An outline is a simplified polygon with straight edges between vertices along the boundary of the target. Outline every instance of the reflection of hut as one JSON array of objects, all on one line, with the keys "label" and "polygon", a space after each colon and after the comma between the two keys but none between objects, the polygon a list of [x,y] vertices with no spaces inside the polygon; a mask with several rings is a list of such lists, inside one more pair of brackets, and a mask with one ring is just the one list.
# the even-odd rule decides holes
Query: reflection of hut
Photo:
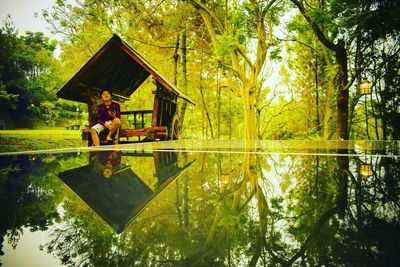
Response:
[{"label": "reflection of hut", "polygon": [[93,160],[92,156],[89,166],[88,165],[59,173],[59,177],[85,202],[117,232],[121,233],[125,228],[131,222],[151,203],[153,199],[175,179],[181,175],[193,162],[188,163],[181,167],[178,166],[177,155],[173,152],[156,152],[152,153],[128,153],[122,154],[122,157],[137,161],[140,165],[141,158],[153,158],[155,168],[151,174],[158,179],[154,185],[150,185],[135,172],[133,167],[128,165],[122,164],[118,166],[110,179],[105,179],[99,170],[98,166],[99,162]]},{"label": "reflection of hut", "polygon": [[[193,104],[195,103],[164,78],[141,56],[132,48],[115,34],[57,93],[58,97],[88,104],[89,118],[89,125],[90,127],[97,123],[96,108],[100,103],[98,99],[98,92],[103,88],[111,89],[114,95],[114,101],[121,103],[121,118],[122,124],[119,133],[119,137],[125,137],[127,141],[131,137],[145,137],[149,140],[158,140],[176,139],[179,137],[180,127],[177,102],[178,98]],[[153,106],[152,110],[147,110],[125,111],[123,102],[131,97],[141,84],[152,75],[155,85]],[[133,116],[132,124],[130,126],[125,116]],[[88,130],[84,130],[83,137],[89,137]]]}]

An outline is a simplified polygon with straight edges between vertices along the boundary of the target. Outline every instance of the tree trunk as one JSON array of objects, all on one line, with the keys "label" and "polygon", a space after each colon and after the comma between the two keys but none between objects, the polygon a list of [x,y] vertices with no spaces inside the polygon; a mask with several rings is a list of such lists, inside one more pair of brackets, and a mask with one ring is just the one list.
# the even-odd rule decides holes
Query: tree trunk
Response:
[{"label": "tree trunk", "polygon": [[315,89],[316,95],[315,99],[316,109],[316,117],[317,123],[316,121],[317,127],[317,131],[319,136],[321,133],[321,127],[320,116],[319,97],[319,87],[318,82],[319,84],[318,77],[318,55],[316,50],[315,52]]},{"label": "tree trunk", "polygon": [[337,109],[337,123],[336,134],[338,139],[344,140],[348,139],[348,123],[349,107],[348,109],[349,95],[347,86],[348,78],[348,72],[347,63],[348,65],[347,52],[343,40],[339,40],[337,44],[333,43],[333,41],[329,40],[321,28],[309,15],[304,5],[303,1],[295,0],[291,0],[298,8],[301,13],[306,20],[312,28],[314,32],[322,44],[327,48],[335,53],[336,61],[338,65],[337,73],[338,79],[338,86]]},{"label": "tree trunk", "polygon": [[243,97],[244,119],[244,124],[245,134],[244,138],[246,141],[246,148],[252,148],[248,146],[250,145],[251,146],[257,138],[256,109],[255,105],[254,86],[250,84],[246,85],[244,85]]},{"label": "tree trunk", "polygon": [[323,139],[326,140],[330,140],[334,134],[333,135],[332,124],[332,120],[334,112],[333,108],[334,102],[334,89],[333,84],[329,83],[328,82],[327,89],[327,98],[325,106],[324,122],[323,131]]},{"label": "tree trunk", "polygon": [[349,99],[349,92],[347,86],[348,80],[347,57],[346,48],[345,50],[344,44],[339,44],[336,46],[335,55],[337,60],[338,66],[338,87],[337,110],[337,127],[336,131],[338,139],[347,140],[348,138],[348,119],[349,111],[348,107]]},{"label": "tree trunk", "polygon": [[[324,109],[325,110],[324,114],[323,129],[323,139],[325,140],[329,140],[333,136],[332,123],[333,116],[334,112],[333,105],[334,107],[334,87],[333,82],[329,81],[326,84],[327,88],[326,89],[326,101]],[[323,53],[326,64],[329,69],[333,64],[328,54],[326,47],[323,47]]]},{"label": "tree trunk", "polygon": [[[187,78],[187,33],[186,29],[185,29],[182,34],[182,43],[181,47],[182,51],[182,74],[183,82],[182,89],[184,94],[187,94],[188,79]],[[180,113],[179,116],[181,130],[181,132],[184,124],[184,117],[187,106],[187,102],[183,100],[181,107]]]},{"label": "tree trunk", "polygon": [[221,108],[221,85],[219,69],[218,67],[218,71],[217,76],[218,74],[217,83],[217,137],[218,141],[220,139],[221,131],[221,116],[220,112]]},{"label": "tree trunk", "polygon": [[179,53],[180,35],[178,34],[176,38],[176,40],[174,52],[173,59],[174,57],[174,82],[175,86],[178,86],[178,71]]},{"label": "tree trunk", "polygon": [[[225,66],[234,72],[236,76],[241,82],[242,86],[241,85],[242,90],[237,89],[240,93],[242,99],[244,115],[244,138],[246,141],[246,149],[254,150],[253,146],[254,142],[257,138],[256,102],[256,96],[255,87],[260,72],[265,62],[268,47],[272,42],[272,24],[271,20],[268,20],[268,25],[270,34],[269,43],[267,40],[265,25],[266,12],[260,13],[255,12],[254,19],[257,23],[258,40],[256,52],[256,58],[254,62],[251,61],[242,50],[238,47],[229,52],[231,58],[231,62]],[[217,36],[216,28],[229,34],[229,31],[224,28],[223,24],[216,14],[200,1],[193,1],[204,21],[210,35],[211,41],[215,49],[219,43]],[[220,56],[218,50],[216,48],[215,53],[218,59]],[[268,4],[270,6],[276,1],[272,1]],[[266,7],[265,11],[269,9]]]},{"label": "tree trunk", "polygon": [[211,138],[213,139],[214,136],[213,131],[212,123],[209,112],[208,111],[206,103],[204,96],[202,84],[202,81],[200,81],[200,93],[204,110],[205,113],[207,118],[208,123],[210,128]]}]

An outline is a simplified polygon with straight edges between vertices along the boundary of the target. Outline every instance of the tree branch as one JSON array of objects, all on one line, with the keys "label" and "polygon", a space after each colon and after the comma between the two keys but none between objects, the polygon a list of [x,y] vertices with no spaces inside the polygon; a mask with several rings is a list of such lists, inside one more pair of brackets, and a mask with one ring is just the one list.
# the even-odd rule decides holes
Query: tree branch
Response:
[{"label": "tree branch", "polygon": [[239,47],[235,47],[235,50],[243,57],[245,61],[249,64],[250,68],[254,68],[254,65],[253,64],[243,51],[243,49],[242,51]]},{"label": "tree branch", "polygon": [[318,39],[322,42],[321,43],[329,49],[333,51],[337,51],[338,49],[337,45],[333,43],[329,40],[327,38],[323,32],[317,24],[312,20],[310,16],[307,15],[307,11],[305,9],[304,5],[297,0],[291,0],[291,2],[295,4],[298,8],[300,12],[307,21],[311,26]]},{"label": "tree branch", "polygon": [[306,250],[309,246],[312,239],[321,231],[325,224],[331,217],[337,213],[338,213],[338,207],[334,207],[328,210],[323,214],[321,216],[317,222],[314,226],[311,232],[303,244],[300,248],[298,252],[294,255],[292,257],[287,263],[288,264],[285,265],[290,266],[302,255],[303,255]]},{"label": "tree branch", "polygon": [[194,0],[186,0],[189,2],[197,9],[200,11],[202,10],[202,11],[206,13],[215,21],[216,25],[221,32],[223,32],[224,28],[224,27],[221,21],[214,12],[207,7],[204,3]]}]

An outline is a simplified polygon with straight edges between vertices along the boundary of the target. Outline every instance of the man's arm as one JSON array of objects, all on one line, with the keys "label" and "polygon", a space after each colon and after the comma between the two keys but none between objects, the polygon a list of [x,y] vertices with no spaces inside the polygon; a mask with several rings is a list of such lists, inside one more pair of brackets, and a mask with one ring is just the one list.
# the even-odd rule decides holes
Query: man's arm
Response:
[{"label": "man's arm", "polygon": [[120,119],[120,106],[117,102],[115,106],[115,112],[116,110],[115,116]]},{"label": "man's arm", "polygon": [[97,108],[97,113],[98,123],[99,123],[104,126],[105,125],[105,121],[102,120],[102,113],[104,112],[102,106],[103,105],[99,105]]}]

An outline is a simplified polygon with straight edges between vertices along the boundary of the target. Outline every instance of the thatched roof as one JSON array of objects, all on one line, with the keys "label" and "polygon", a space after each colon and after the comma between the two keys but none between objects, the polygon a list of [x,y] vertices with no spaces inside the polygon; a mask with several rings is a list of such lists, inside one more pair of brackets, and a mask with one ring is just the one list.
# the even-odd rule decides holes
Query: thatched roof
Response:
[{"label": "thatched roof", "polygon": [[195,103],[177,88],[158,73],[156,69],[118,36],[114,35],[73,77],[57,92],[57,97],[80,102],[87,103],[89,95],[97,92],[103,88],[110,88],[114,94],[123,98],[129,98],[144,81],[151,75],[160,87],[193,104]]}]

